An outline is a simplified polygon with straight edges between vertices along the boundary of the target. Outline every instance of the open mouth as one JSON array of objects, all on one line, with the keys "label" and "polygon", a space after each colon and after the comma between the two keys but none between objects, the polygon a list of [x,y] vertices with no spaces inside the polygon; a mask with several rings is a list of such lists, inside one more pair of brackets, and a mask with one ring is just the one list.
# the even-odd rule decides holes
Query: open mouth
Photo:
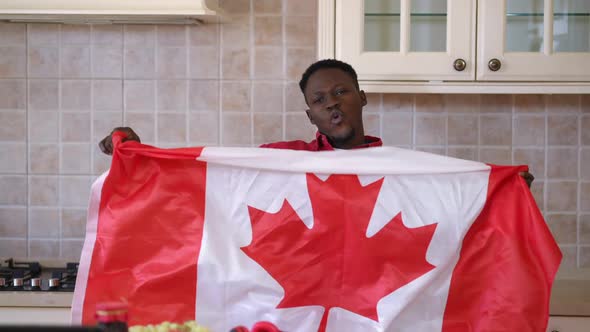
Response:
[{"label": "open mouth", "polygon": [[343,120],[343,113],[337,110],[336,110],[331,113],[331,124],[336,125],[340,124]]}]

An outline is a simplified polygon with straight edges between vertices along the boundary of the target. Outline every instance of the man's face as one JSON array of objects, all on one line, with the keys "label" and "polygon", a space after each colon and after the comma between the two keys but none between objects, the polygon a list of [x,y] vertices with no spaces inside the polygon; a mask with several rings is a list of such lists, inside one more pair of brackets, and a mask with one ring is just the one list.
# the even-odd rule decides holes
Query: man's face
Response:
[{"label": "man's face", "polygon": [[367,103],[365,93],[357,89],[352,77],[344,71],[336,68],[319,69],[310,76],[304,94],[309,110],[306,111],[311,123],[315,125],[322,134],[326,135],[337,148],[349,148],[364,143],[364,131],[362,119],[362,108]]}]

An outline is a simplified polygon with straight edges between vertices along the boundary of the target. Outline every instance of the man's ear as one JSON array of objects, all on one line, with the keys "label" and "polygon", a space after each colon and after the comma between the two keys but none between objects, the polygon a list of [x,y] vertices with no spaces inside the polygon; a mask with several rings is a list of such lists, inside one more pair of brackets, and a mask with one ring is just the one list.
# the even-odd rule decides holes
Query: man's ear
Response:
[{"label": "man's ear", "polygon": [[362,104],[362,106],[366,106],[367,104],[367,99],[364,91],[362,90],[360,90],[359,93],[361,98]]},{"label": "man's ear", "polygon": [[308,118],[313,125],[315,125],[315,122],[312,117],[311,113],[309,109],[306,109],[305,111]]}]

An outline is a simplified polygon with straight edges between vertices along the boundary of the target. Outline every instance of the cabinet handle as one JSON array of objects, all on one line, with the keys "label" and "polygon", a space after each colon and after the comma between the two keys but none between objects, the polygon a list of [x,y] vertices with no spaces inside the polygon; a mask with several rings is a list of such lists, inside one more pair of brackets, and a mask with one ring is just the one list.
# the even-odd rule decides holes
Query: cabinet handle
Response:
[{"label": "cabinet handle", "polygon": [[488,63],[488,68],[492,71],[498,71],[501,67],[501,61],[495,58],[492,58]]},{"label": "cabinet handle", "polygon": [[463,71],[466,67],[466,61],[460,58],[454,61],[453,66],[456,71]]}]

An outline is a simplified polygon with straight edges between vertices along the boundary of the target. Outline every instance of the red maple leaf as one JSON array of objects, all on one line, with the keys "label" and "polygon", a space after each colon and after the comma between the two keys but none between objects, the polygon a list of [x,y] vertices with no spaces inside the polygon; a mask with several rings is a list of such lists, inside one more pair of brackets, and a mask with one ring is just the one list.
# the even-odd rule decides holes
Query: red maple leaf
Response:
[{"label": "red maple leaf", "polygon": [[252,241],[250,245],[241,248],[249,257],[257,262],[284,288],[285,296],[276,308],[285,308],[320,305],[325,308],[318,331],[325,331],[328,314],[331,308],[338,307],[377,321],[377,303],[381,298],[435,268],[425,260],[426,251],[436,228],[436,224],[413,228],[404,227],[400,212],[376,234],[367,239],[366,232],[383,179],[363,187],[356,175],[332,175],[325,182],[313,175],[307,174],[307,186],[311,201],[314,220],[312,230],[306,227],[286,199],[278,213],[270,213],[248,206],[252,225]]}]

